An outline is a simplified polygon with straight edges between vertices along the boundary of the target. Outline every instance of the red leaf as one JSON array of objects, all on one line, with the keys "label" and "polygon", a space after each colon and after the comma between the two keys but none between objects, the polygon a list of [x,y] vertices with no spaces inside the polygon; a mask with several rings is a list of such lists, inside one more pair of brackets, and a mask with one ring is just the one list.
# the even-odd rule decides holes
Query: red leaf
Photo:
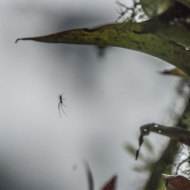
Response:
[{"label": "red leaf", "polygon": [[183,176],[177,175],[178,176],[167,175],[163,174],[162,176],[164,181],[165,186],[167,190],[190,190],[190,180]]},{"label": "red leaf", "polygon": [[116,184],[117,176],[113,176],[111,180],[107,183],[105,184],[107,185],[103,186],[104,187],[100,190],[116,190]]}]

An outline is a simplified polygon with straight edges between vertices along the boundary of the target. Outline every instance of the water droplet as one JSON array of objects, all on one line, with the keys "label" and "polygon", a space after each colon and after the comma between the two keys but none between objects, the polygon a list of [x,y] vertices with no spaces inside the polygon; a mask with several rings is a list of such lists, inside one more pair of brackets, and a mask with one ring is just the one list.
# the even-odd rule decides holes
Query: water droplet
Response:
[{"label": "water droplet", "polygon": [[190,49],[189,47],[185,47],[185,50],[189,51]]},{"label": "water droplet", "polygon": [[146,132],[147,132],[147,131],[146,127],[143,131]]},{"label": "water droplet", "polygon": [[162,131],[160,130],[158,130],[158,133],[162,133]]},{"label": "water droplet", "polygon": [[154,124],[154,127],[158,127],[158,125],[156,124]]}]

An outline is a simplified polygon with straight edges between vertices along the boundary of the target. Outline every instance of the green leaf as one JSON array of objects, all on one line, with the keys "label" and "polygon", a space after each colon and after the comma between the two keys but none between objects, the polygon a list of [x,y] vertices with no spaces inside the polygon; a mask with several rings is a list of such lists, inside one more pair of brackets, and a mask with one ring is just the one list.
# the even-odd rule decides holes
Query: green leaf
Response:
[{"label": "green leaf", "polygon": [[125,48],[138,51],[143,52],[161,59],[166,61],[174,65],[184,71],[188,74],[190,74],[190,66],[189,62],[190,58],[190,52],[186,50],[190,49],[190,33],[185,27],[174,25],[165,24],[157,20],[152,19],[148,21],[140,23],[127,22],[121,23],[115,23],[101,26],[90,29],[86,28],[69,30],[57,33],[44,36],[36,37],[21,38],[16,40],[16,42],[20,40],[32,40],[41,42],[54,43],[82,44],[104,46],[112,46]]}]

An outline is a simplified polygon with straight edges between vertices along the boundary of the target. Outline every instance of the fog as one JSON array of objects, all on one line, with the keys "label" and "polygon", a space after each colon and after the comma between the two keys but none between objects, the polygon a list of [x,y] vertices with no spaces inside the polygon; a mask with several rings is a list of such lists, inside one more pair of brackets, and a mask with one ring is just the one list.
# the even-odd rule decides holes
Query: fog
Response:
[{"label": "fog", "polygon": [[[139,126],[153,122],[168,125],[172,124],[170,111],[175,109],[178,96],[175,89],[178,81],[177,77],[165,77],[158,72],[173,67],[169,64],[146,54],[120,48],[109,47],[101,51],[94,46],[40,43],[29,41],[20,41],[15,45],[16,38],[44,35],[63,30],[80,27],[90,27],[113,22],[117,19],[118,15],[117,11],[118,7],[114,0],[95,0],[77,0],[73,1],[65,0],[30,0],[26,1],[20,0],[1,0],[0,5],[1,32],[0,37],[0,85],[1,89],[0,94],[0,186],[0,190],[38,190],[58,190],[65,189],[70,190],[87,189],[86,172],[84,166],[84,160],[88,161],[94,177],[96,190],[99,188],[114,175],[118,175],[117,190],[132,190],[137,189],[144,183],[149,173],[141,173],[134,171],[134,167],[140,165],[140,160],[135,161],[134,157],[123,148],[128,143],[138,147]],[[154,160],[163,146],[166,146],[167,138],[152,133],[148,138],[155,149],[154,153],[146,154],[147,162]],[[68,108],[63,107],[65,114],[61,112],[61,119],[58,108],[58,94],[63,93],[64,103]],[[140,154],[146,153],[142,146]],[[124,0],[123,3],[131,3]]]}]

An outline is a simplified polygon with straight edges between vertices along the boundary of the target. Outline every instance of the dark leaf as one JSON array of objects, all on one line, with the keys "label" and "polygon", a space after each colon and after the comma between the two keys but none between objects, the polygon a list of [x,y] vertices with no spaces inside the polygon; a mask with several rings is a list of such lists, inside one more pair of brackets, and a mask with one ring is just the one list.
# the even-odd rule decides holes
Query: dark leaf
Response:
[{"label": "dark leaf", "polygon": [[94,183],[92,173],[90,169],[89,165],[87,161],[84,162],[87,173],[88,187],[89,190],[94,190]]},{"label": "dark leaf", "polygon": [[180,175],[175,176],[171,175],[168,175],[162,174],[163,179],[165,186],[167,190],[190,190],[190,180],[185,177],[184,177]]}]

